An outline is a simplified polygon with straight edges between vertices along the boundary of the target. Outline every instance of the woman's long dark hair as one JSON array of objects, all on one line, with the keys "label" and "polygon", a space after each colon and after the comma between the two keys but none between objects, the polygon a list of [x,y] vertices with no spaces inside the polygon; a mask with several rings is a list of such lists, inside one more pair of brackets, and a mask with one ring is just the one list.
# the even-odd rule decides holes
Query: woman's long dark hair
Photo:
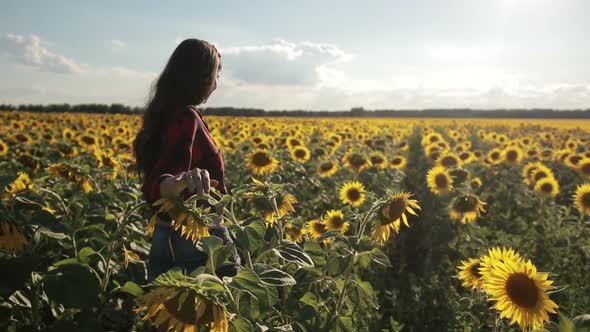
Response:
[{"label": "woman's long dark hair", "polygon": [[174,51],[161,74],[152,87],[149,100],[143,114],[143,124],[133,143],[133,148],[136,161],[136,166],[138,173],[148,174],[156,162],[160,146],[160,133],[167,117],[180,107],[191,105],[197,105],[203,103],[208,96],[211,87],[215,80],[216,67],[220,65],[220,56],[216,48],[210,43],[197,39],[187,39],[180,43]]}]

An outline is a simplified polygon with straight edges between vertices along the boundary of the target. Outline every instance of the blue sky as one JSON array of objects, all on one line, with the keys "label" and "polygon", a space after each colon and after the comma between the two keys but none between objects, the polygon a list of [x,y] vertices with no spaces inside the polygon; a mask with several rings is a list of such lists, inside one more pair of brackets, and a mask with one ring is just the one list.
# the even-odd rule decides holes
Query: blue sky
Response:
[{"label": "blue sky", "polygon": [[221,51],[224,64],[218,89],[208,102],[209,106],[257,107],[271,109],[346,109],[351,107],[413,109],[443,107],[500,108],[590,108],[590,25],[586,16],[590,11],[590,0],[500,0],[278,1],[50,1],[4,0],[0,18],[0,103],[122,103],[130,105],[144,105],[151,84],[181,39],[194,37],[214,42]]}]

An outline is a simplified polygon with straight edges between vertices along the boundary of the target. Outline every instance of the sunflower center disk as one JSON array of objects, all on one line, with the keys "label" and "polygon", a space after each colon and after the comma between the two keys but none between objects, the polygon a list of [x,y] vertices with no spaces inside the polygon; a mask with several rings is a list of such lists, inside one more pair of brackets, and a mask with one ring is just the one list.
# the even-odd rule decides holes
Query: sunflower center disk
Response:
[{"label": "sunflower center disk", "polygon": [[375,164],[381,164],[384,160],[380,157],[372,157],[371,160],[372,163]]},{"label": "sunflower center disk", "polygon": [[447,178],[444,174],[437,174],[435,178],[435,183],[438,188],[446,188],[448,183]]},{"label": "sunflower center disk", "polygon": [[507,160],[512,162],[516,160],[518,156],[517,152],[512,150],[507,153]]},{"label": "sunflower center disk", "polygon": [[550,183],[546,183],[541,186],[541,191],[545,193],[552,193],[553,191],[553,185]]},{"label": "sunflower center disk", "polygon": [[324,163],[320,165],[320,167],[323,171],[327,171],[331,169],[333,165],[330,163]]},{"label": "sunflower center disk", "polygon": [[295,154],[297,158],[304,158],[306,155],[305,151],[300,149],[299,149],[295,151]]},{"label": "sunflower center disk", "polygon": [[390,222],[394,222],[394,221],[399,219],[405,211],[406,206],[406,202],[402,200],[394,200],[388,204],[385,208],[384,210],[384,214]]},{"label": "sunflower center disk", "polygon": [[458,163],[456,159],[452,157],[447,157],[442,160],[442,165],[446,167],[454,167],[458,165]]},{"label": "sunflower center disk", "polygon": [[363,156],[359,155],[352,155],[350,159],[350,164],[358,167],[364,165],[366,162],[365,158]]},{"label": "sunflower center disk", "polygon": [[360,192],[357,189],[353,188],[351,189],[349,189],[347,193],[347,196],[349,200],[354,202],[359,200],[361,196]]},{"label": "sunflower center disk", "polygon": [[265,166],[271,164],[272,161],[271,160],[269,156],[265,153],[258,153],[253,156],[253,161],[255,165],[260,166]]},{"label": "sunflower center disk", "polygon": [[540,171],[536,173],[534,177],[534,180],[537,181],[543,178],[548,176],[548,174],[542,171]]},{"label": "sunflower center disk", "polygon": [[526,275],[521,273],[510,275],[506,283],[506,291],[512,302],[523,308],[534,308],[537,303],[539,298],[538,289],[534,281]]},{"label": "sunflower center disk", "polygon": [[477,279],[480,279],[482,276],[479,271],[480,264],[479,263],[471,266],[470,271],[473,276]]},{"label": "sunflower center disk", "polygon": [[[194,292],[190,292],[187,296],[181,299],[182,296],[179,294],[175,296],[171,299],[165,302],[164,305],[169,312],[178,320],[187,323],[193,322],[195,318],[195,303],[194,298],[195,294],[191,294]],[[183,301],[183,304],[178,302]]]},{"label": "sunflower center disk", "polygon": [[474,211],[477,204],[477,201],[475,197],[465,196],[466,197],[461,197],[457,199],[457,203],[455,205],[455,210],[459,212],[464,213]]}]

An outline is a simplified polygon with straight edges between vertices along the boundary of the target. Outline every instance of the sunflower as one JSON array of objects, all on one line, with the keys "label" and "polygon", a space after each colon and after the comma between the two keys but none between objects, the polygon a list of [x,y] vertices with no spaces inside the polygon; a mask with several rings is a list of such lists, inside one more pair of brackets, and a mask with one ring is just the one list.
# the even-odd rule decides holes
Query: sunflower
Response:
[{"label": "sunflower", "polygon": [[127,249],[123,243],[122,249],[123,249],[124,264],[125,268],[129,268],[128,267],[129,262],[133,263],[137,263],[141,261],[139,255],[131,250]]},{"label": "sunflower", "polygon": [[295,242],[300,242],[303,240],[305,233],[306,235],[306,230],[307,229],[298,227],[291,223],[286,224],[286,235],[288,240]]},{"label": "sunflower", "polygon": [[4,156],[8,153],[9,149],[8,145],[2,140],[0,138],[0,156]]},{"label": "sunflower", "polygon": [[586,214],[590,214],[590,183],[585,183],[578,186],[575,193],[573,197],[575,204],[579,211]]},{"label": "sunflower", "polygon": [[471,179],[470,184],[471,188],[474,189],[480,188],[482,186],[482,182],[480,178],[478,177],[476,177]]},{"label": "sunflower", "polygon": [[417,216],[416,210],[420,210],[420,205],[418,205],[418,201],[410,198],[412,194],[404,192],[396,193],[390,195],[385,203],[381,208],[378,219],[379,226],[388,226],[397,232],[399,232],[402,220],[407,227],[411,227],[410,226],[406,212]]},{"label": "sunflower", "polygon": [[537,159],[538,153],[537,148],[534,147],[529,149],[526,152],[526,157],[530,159]]},{"label": "sunflower", "polygon": [[[227,311],[220,300],[223,296],[223,292],[218,290],[222,283],[217,277],[207,274],[201,274],[194,277],[173,275],[170,271],[159,276],[155,281],[155,289],[135,299],[139,306],[135,311],[139,313],[146,312],[142,320],[154,319],[157,327],[163,326],[168,331],[175,331],[190,332],[199,331],[201,327],[208,326],[210,332],[227,332],[229,328]],[[202,287],[203,283],[212,284],[219,284],[218,287]]]},{"label": "sunflower", "polygon": [[521,262],[524,259],[521,255],[511,248],[499,247],[495,247],[488,249],[488,254],[480,257],[480,273],[485,276],[489,274],[492,268],[492,261],[498,261],[502,262],[511,261],[517,263]]},{"label": "sunflower", "polygon": [[25,125],[17,120],[10,120],[10,124],[9,125],[12,129],[19,130],[23,130]]},{"label": "sunflower", "polygon": [[550,177],[554,177],[554,175],[551,169],[539,163],[536,169],[532,171],[529,181],[531,185],[535,185],[538,181],[544,178]]},{"label": "sunflower", "polygon": [[361,206],[365,200],[365,188],[363,184],[357,181],[351,181],[344,184],[340,190],[339,196],[341,201],[345,204],[350,204],[350,206],[355,207]]},{"label": "sunflower", "polygon": [[556,179],[552,177],[545,177],[536,182],[535,186],[535,190],[540,193],[544,196],[549,198],[553,198],[559,194],[559,185]]},{"label": "sunflower", "polygon": [[348,229],[350,224],[348,221],[344,221],[344,214],[339,210],[329,210],[324,218],[324,224],[327,230],[341,230],[344,234]]},{"label": "sunflower", "polygon": [[490,300],[496,302],[493,308],[501,312],[499,317],[510,319],[510,324],[518,323],[521,329],[525,330],[531,327],[534,329],[543,328],[545,322],[549,321],[548,313],[556,313],[558,305],[549,298],[547,291],[554,288],[552,285],[553,281],[548,279],[548,274],[539,272],[530,260],[518,262],[508,260],[504,262],[498,261],[492,261],[492,267],[489,273],[485,275],[484,286]]},{"label": "sunflower", "polygon": [[389,165],[392,169],[404,169],[407,163],[407,161],[405,157],[401,156],[395,156],[390,160]]},{"label": "sunflower", "polygon": [[30,168],[33,172],[38,170],[41,166],[43,164],[42,159],[36,156],[35,156],[29,152],[20,150],[19,146],[16,149],[17,158],[16,159],[23,165],[28,168]]},{"label": "sunflower", "polygon": [[115,179],[120,171],[121,167],[118,161],[115,159],[113,155],[108,153],[104,151],[99,148],[95,148],[94,154],[99,164],[98,166],[101,168],[106,166],[110,168],[110,178]]},{"label": "sunflower", "polygon": [[23,233],[19,231],[17,227],[13,223],[1,221],[0,224],[0,249],[11,250],[22,250],[28,243]]},{"label": "sunflower", "polygon": [[461,168],[454,168],[449,171],[449,173],[453,181],[453,184],[460,185],[469,177],[469,172]]},{"label": "sunflower", "polygon": [[307,224],[307,232],[310,236],[313,239],[317,239],[327,231],[326,226],[322,221],[318,219],[310,220]]},{"label": "sunflower", "polygon": [[458,157],[463,163],[464,164],[468,164],[472,162],[477,159],[473,152],[469,151],[464,151],[460,153],[459,153]]},{"label": "sunflower", "polygon": [[473,222],[480,216],[481,212],[485,212],[484,205],[488,204],[482,201],[477,197],[473,195],[466,195],[462,196],[459,196],[454,199],[450,205],[450,215],[451,219],[460,221],[463,224],[470,222]]},{"label": "sunflower", "polygon": [[514,166],[520,164],[524,156],[524,155],[523,151],[519,148],[515,146],[511,146],[502,151],[502,156],[503,160],[506,164]]},{"label": "sunflower", "polygon": [[289,149],[293,149],[300,146],[303,146],[303,142],[299,139],[295,137],[288,137],[286,141],[287,146]]},{"label": "sunflower", "polygon": [[5,194],[7,197],[13,195],[15,195],[25,190],[30,189],[34,186],[33,185],[29,176],[29,175],[23,172],[19,172],[17,178],[5,188]]},{"label": "sunflower", "polygon": [[272,156],[267,150],[257,149],[250,153],[246,156],[247,166],[253,173],[257,175],[274,172],[278,168],[279,162],[275,159]]},{"label": "sunflower", "polygon": [[375,222],[373,226],[373,229],[371,235],[371,240],[375,242],[380,244],[384,244],[389,238],[391,234],[392,229],[396,232],[400,231],[398,226],[397,230],[393,228],[393,224],[383,225],[382,226],[379,222]]},{"label": "sunflower", "polygon": [[532,185],[533,184],[532,180],[532,176],[533,172],[537,170],[541,164],[539,163],[527,163],[523,169],[521,175],[523,179],[523,182],[528,185]]},{"label": "sunflower", "polygon": [[291,149],[290,152],[292,159],[300,163],[304,163],[310,159],[311,155],[311,154],[308,148],[304,146],[298,146]]},{"label": "sunflower", "polygon": [[129,151],[130,150],[132,145],[128,140],[127,138],[118,136],[114,138],[113,137],[112,142],[113,146],[119,151],[120,150],[125,150]]},{"label": "sunflower", "polygon": [[423,137],[422,141],[422,145],[426,145],[443,141],[443,138],[441,134],[434,132],[432,132]]},{"label": "sunflower", "polygon": [[209,211],[203,210],[185,205],[181,197],[167,198],[169,197],[162,197],[151,205],[155,206],[159,206],[157,213],[154,213],[148,225],[148,229],[147,233],[151,234],[155,225],[156,219],[159,213],[167,213],[172,220],[171,224],[174,229],[181,231],[181,235],[195,243],[201,238],[209,236],[209,232],[204,214]]},{"label": "sunflower", "polygon": [[471,258],[467,261],[461,261],[462,265],[458,266],[459,271],[458,273],[458,277],[462,282],[462,286],[470,288],[477,290],[483,288],[483,277],[479,271],[480,265],[480,259],[476,258]]},{"label": "sunflower", "polygon": [[439,158],[441,154],[441,150],[440,147],[435,144],[431,144],[431,145],[425,147],[424,150],[425,155],[431,163],[435,163],[438,158]]},{"label": "sunflower", "polygon": [[72,157],[78,155],[79,151],[74,145],[59,143],[57,145],[57,149],[63,157]]},{"label": "sunflower", "polygon": [[450,152],[446,152],[442,154],[437,158],[435,163],[439,166],[447,168],[452,168],[461,167],[463,163],[462,161],[457,154]]},{"label": "sunflower", "polygon": [[576,151],[578,147],[578,142],[572,139],[568,139],[569,140],[565,143],[565,147],[569,150],[574,151]]},{"label": "sunflower", "polygon": [[344,161],[344,166],[350,169],[355,172],[360,172],[365,169],[371,166],[370,160],[364,155],[359,153],[353,152],[349,152],[343,157]]},{"label": "sunflower", "polygon": [[337,162],[330,160],[327,160],[320,162],[317,168],[318,175],[321,177],[330,177],[336,173],[339,167]]},{"label": "sunflower", "polygon": [[[577,165],[576,170],[580,175],[587,178],[590,177],[590,158],[586,157],[584,157]],[[0,144],[1,146],[1,141]]]},{"label": "sunflower", "polygon": [[552,160],[554,157],[554,151],[550,149],[545,149],[541,151],[540,155],[540,159],[545,160]]},{"label": "sunflower", "polygon": [[11,136],[12,140],[21,144],[25,144],[28,145],[33,143],[33,138],[29,135],[23,132],[18,132]]},{"label": "sunflower", "polygon": [[502,154],[503,156],[502,150],[501,150],[497,148],[494,148],[488,152],[487,156],[487,160],[493,165],[498,164],[502,162]]},{"label": "sunflower", "polygon": [[[278,218],[282,217],[288,213],[295,211],[293,204],[297,203],[297,199],[293,195],[289,194],[280,195],[276,199],[277,203],[278,213],[279,213]],[[270,207],[272,208],[264,213],[265,218],[268,227],[271,227],[278,222],[276,212],[273,206]]]},{"label": "sunflower", "polygon": [[77,138],[77,142],[83,147],[88,150],[91,150],[95,148],[99,143],[98,138],[94,135],[90,133],[87,132],[82,134]]},{"label": "sunflower", "polygon": [[581,161],[584,159],[584,155],[580,154],[572,154],[565,159],[564,164],[569,167],[573,169],[576,169]]},{"label": "sunflower", "polygon": [[443,195],[453,190],[453,180],[450,174],[448,169],[442,166],[436,166],[428,171],[427,176],[427,182],[428,186],[433,193],[437,195]]},{"label": "sunflower", "polygon": [[383,154],[382,152],[376,151],[378,152],[374,152],[369,155],[369,159],[372,167],[374,167],[380,169],[385,169],[387,166],[387,160]]},{"label": "sunflower", "polygon": [[64,128],[62,132],[61,133],[62,138],[66,140],[71,140],[74,138],[75,134],[73,130],[69,128]]}]

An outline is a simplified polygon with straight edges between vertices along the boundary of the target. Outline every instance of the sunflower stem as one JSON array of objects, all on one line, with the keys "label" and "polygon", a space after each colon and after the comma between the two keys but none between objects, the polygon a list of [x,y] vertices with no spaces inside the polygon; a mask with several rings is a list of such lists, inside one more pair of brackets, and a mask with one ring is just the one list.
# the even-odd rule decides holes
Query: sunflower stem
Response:
[{"label": "sunflower stem", "polygon": [[252,262],[252,260],[251,256],[250,251],[246,251],[246,255],[247,265],[252,269],[254,269]]},{"label": "sunflower stem", "polygon": [[[346,286],[350,279],[353,265],[354,264],[350,264],[347,268],[345,272],[345,279],[339,294],[338,299],[337,305],[333,314],[331,317],[327,326],[331,327],[334,323],[335,319],[340,316],[340,315],[344,301]],[[353,255],[356,255],[356,251],[354,249],[353,251]]]},{"label": "sunflower stem", "polygon": [[[276,200],[276,196],[273,196],[272,201],[273,207],[277,216],[277,224],[279,232],[279,239],[278,243],[283,240],[283,227],[279,212],[278,205]],[[288,316],[287,311],[287,306],[286,302],[287,296],[287,287],[285,286],[283,287],[282,288],[282,316],[284,317]],[[280,258],[280,260],[281,266],[285,266],[286,262],[283,258]],[[287,321],[283,322],[287,324]]]},{"label": "sunflower stem", "polygon": [[357,245],[360,243],[361,239],[367,224],[370,219],[369,218],[370,215],[372,215],[376,206],[377,205],[373,205],[367,213],[363,219],[360,225],[357,236]]},{"label": "sunflower stem", "polygon": [[42,191],[48,193],[53,196],[57,198],[61,205],[64,211],[65,216],[66,215],[69,215],[69,210],[65,203],[65,202],[58,194],[51,190],[41,187],[39,187],[40,191]]},{"label": "sunflower stem", "polygon": [[230,305],[232,306],[233,312],[238,313],[239,313],[239,303],[234,297],[230,289],[224,281],[223,284],[223,285],[227,293],[230,300]]}]

